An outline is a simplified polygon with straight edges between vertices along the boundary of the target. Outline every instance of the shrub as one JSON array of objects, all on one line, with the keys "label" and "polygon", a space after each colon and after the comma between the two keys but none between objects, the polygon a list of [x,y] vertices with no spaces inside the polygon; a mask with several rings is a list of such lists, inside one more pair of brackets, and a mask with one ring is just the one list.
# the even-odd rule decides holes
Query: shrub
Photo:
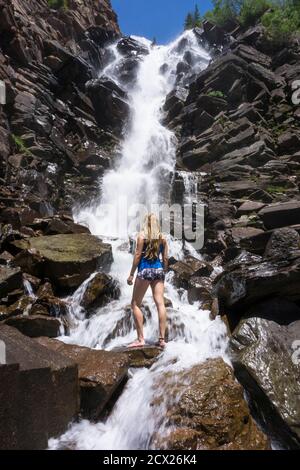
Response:
[{"label": "shrub", "polygon": [[279,6],[275,7],[269,12],[265,13],[262,18],[262,23],[266,29],[268,38],[275,44],[282,45],[288,43],[292,37],[296,32],[300,30],[300,7],[290,4],[283,8]]},{"label": "shrub", "polygon": [[48,2],[49,7],[55,9],[63,8],[66,9],[68,8],[68,0],[47,0]]},{"label": "shrub", "polygon": [[211,21],[221,27],[226,25],[229,22],[235,21],[237,18],[240,10],[241,0],[213,0],[213,4],[214,6],[213,10],[206,13],[205,16],[206,19]]},{"label": "shrub", "polygon": [[17,148],[19,152],[28,156],[33,156],[33,155],[29,149],[27,148],[25,143],[22,138],[14,134],[11,135],[13,141]]},{"label": "shrub", "polygon": [[242,4],[239,17],[239,21],[243,26],[247,26],[254,25],[258,19],[262,17],[262,16],[270,7],[270,1],[266,0],[244,0]]},{"label": "shrub", "polygon": [[184,28],[185,30],[192,29],[196,27],[201,27],[202,23],[202,19],[200,14],[198,6],[196,5],[193,13],[191,12],[188,13],[185,19]]},{"label": "shrub", "polygon": [[223,92],[219,90],[215,90],[217,91],[212,91],[206,94],[209,96],[212,97],[225,98],[225,96]]}]

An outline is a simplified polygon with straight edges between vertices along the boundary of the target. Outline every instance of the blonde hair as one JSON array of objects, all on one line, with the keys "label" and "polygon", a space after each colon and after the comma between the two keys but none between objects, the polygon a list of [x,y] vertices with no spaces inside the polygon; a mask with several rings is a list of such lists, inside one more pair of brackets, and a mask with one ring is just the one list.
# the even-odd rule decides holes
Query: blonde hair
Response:
[{"label": "blonde hair", "polygon": [[145,216],[143,225],[142,232],[146,240],[145,258],[152,260],[157,258],[159,255],[159,248],[162,242],[162,235],[159,221],[157,217],[154,213],[150,213]]}]

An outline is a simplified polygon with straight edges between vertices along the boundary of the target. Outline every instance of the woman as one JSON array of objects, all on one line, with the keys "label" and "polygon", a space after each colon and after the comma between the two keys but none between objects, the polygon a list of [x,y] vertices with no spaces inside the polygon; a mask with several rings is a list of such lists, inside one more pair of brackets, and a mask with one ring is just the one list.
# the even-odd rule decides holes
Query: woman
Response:
[{"label": "woman", "polygon": [[165,274],[168,268],[168,245],[161,233],[159,221],[155,215],[151,213],[146,216],[142,230],[137,238],[136,249],[131,270],[127,282],[131,286],[133,283],[134,272],[138,269],[133,291],[133,295],[131,304],[134,316],[137,333],[137,339],[127,347],[137,347],[145,345],[143,330],[143,315],[140,307],[145,294],[150,284],[154,301],[158,310],[159,324],[159,346],[165,348],[166,310],[164,302],[164,284]]}]

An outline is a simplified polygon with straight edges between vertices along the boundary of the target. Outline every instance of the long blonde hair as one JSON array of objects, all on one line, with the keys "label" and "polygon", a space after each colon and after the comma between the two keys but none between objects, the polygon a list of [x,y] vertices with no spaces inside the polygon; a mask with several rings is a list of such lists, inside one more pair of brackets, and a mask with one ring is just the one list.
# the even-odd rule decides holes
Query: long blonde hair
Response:
[{"label": "long blonde hair", "polygon": [[159,248],[162,242],[162,235],[159,221],[157,217],[154,213],[150,213],[145,216],[143,225],[142,232],[146,240],[145,258],[152,260],[157,258],[159,254]]}]

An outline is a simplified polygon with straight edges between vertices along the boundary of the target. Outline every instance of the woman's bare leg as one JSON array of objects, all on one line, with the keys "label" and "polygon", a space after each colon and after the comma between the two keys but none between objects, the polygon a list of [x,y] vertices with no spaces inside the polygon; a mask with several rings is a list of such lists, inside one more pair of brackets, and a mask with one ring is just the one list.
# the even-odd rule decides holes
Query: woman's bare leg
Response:
[{"label": "woman's bare leg", "polygon": [[159,323],[159,329],[160,345],[163,346],[165,345],[164,338],[165,340],[166,324],[166,310],[164,300],[164,282],[159,280],[151,283],[151,287],[154,300],[155,303],[158,311]]},{"label": "woman's bare leg", "polygon": [[142,279],[136,278],[133,291],[133,295],[131,305],[133,312],[137,334],[138,339],[127,347],[135,347],[144,345],[145,343],[143,331],[143,314],[140,308],[142,301],[147,290],[149,286],[150,282]]}]

